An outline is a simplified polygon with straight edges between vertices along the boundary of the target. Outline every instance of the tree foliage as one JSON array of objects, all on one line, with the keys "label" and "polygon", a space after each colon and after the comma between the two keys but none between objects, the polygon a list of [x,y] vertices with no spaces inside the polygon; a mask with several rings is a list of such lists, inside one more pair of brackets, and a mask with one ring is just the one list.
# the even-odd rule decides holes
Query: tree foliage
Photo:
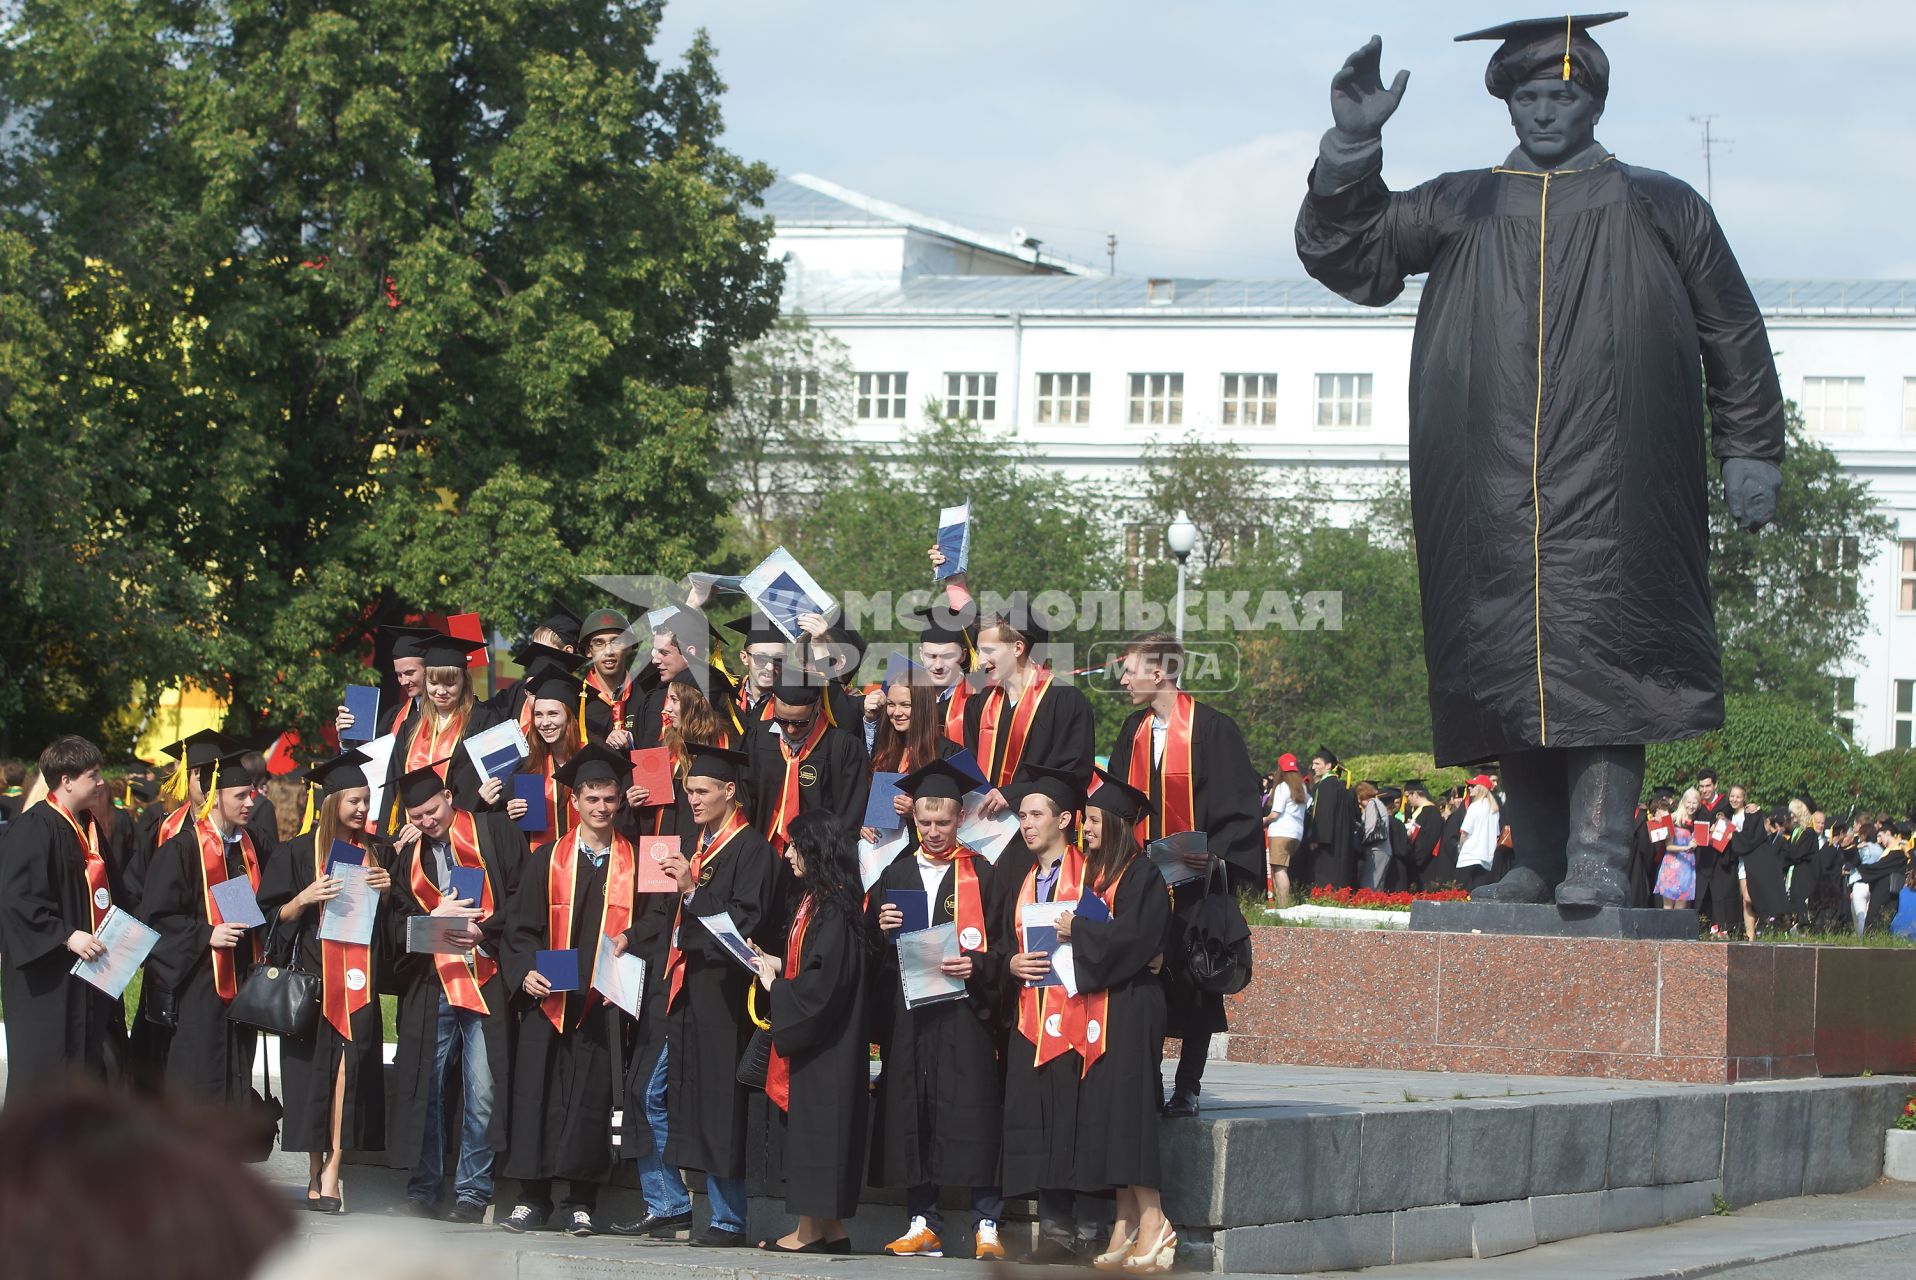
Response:
[{"label": "tree foliage", "polygon": [[1742,784],[1751,800],[1768,809],[1805,795],[1836,818],[1860,809],[1872,811],[1892,802],[1889,771],[1877,760],[1856,749],[1815,710],[1780,693],[1747,693],[1728,696],[1724,728],[1692,739],[1651,745],[1647,750],[1646,789],[1663,784],[1686,789],[1704,766],[1716,768],[1721,785]]},{"label": "tree foliage", "polygon": [[371,627],[419,611],[475,611],[512,630],[583,572],[684,571],[715,553],[722,502],[706,479],[732,349],[760,335],[775,317],[780,271],[764,259],[770,225],[752,211],[771,173],[722,149],[718,78],[703,34],[673,67],[654,58],[659,1],[506,0],[301,3],[50,0],[15,8],[0,62],[0,110],[10,122],[0,190],[0,716],[13,743],[101,725],[132,696],[189,677],[232,697],[238,720],[310,725],[331,706]]}]

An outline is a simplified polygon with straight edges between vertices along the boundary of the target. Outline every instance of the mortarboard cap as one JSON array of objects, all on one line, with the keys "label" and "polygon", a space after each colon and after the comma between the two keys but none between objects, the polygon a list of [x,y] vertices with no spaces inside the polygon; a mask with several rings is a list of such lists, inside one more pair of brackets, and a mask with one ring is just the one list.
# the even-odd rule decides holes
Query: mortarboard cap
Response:
[{"label": "mortarboard cap", "polygon": [[319,787],[322,793],[327,795],[344,790],[369,786],[369,781],[362,767],[371,762],[371,758],[357,748],[352,748],[331,759],[314,764],[305,770],[305,777],[308,782]]},{"label": "mortarboard cap", "polygon": [[531,680],[544,670],[553,669],[570,672],[583,662],[579,655],[536,642],[527,642],[512,653],[512,660],[524,669],[526,679]]},{"label": "mortarboard cap", "polygon": [[1029,593],[1021,590],[1008,597],[1000,614],[1008,623],[1010,627],[1024,638],[1030,650],[1050,642],[1053,633],[1040,619],[1032,606]]},{"label": "mortarboard cap", "polygon": [[252,788],[255,784],[253,776],[244,763],[251,751],[248,747],[220,754],[214,762],[215,771],[214,776],[220,790],[243,788]]},{"label": "mortarboard cap", "polygon": [[202,729],[162,749],[165,754],[179,761],[189,769],[197,769],[214,764],[223,754],[244,750],[242,744],[218,730]]},{"label": "mortarboard cap", "polygon": [[415,643],[417,654],[428,667],[454,667],[462,669],[467,668],[469,655],[486,647],[483,641],[437,633],[433,633],[428,637],[420,638]]},{"label": "mortarboard cap", "polygon": [[132,797],[143,802],[152,800],[158,793],[157,784],[149,777],[135,777],[129,779],[127,783],[127,790]]},{"label": "mortarboard cap", "polygon": [[420,643],[440,634],[431,627],[383,625],[380,632],[389,639],[390,655],[392,659],[421,657]]},{"label": "mortarboard cap", "polygon": [[1035,764],[1022,765],[1006,793],[1008,799],[1018,804],[1027,796],[1034,794],[1042,795],[1052,800],[1061,810],[1077,811],[1084,805],[1084,786],[1072,772]]},{"label": "mortarboard cap", "polygon": [[955,610],[945,603],[935,603],[911,612],[906,616],[917,621],[919,627],[918,642],[932,644],[966,644],[968,632],[977,626],[977,611],[975,605],[968,604],[961,609]]},{"label": "mortarboard cap", "polygon": [[1419,778],[1405,779],[1400,786],[1403,792],[1416,792],[1428,794],[1428,789],[1424,779]]},{"label": "mortarboard cap", "polygon": [[622,787],[631,770],[630,758],[624,754],[613,751],[597,743],[589,743],[577,751],[554,775],[561,784],[575,790],[584,783],[609,780]]},{"label": "mortarboard cap", "polygon": [[539,626],[554,632],[567,643],[575,645],[578,643],[581,618],[566,604],[555,598],[549,602],[547,615]]},{"label": "mortarboard cap", "polygon": [[1499,40],[1501,44],[1490,59],[1485,75],[1486,89],[1498,100],[1507,99],[1518,86],[1542,77],[1576,80],[1600,100],[1607,98],[1610,70],[1607,55],[1588,33],[1588,29],[1628,16],[1625,11],[1592,14],[1578,14],[1507,22],[1455,37],[1455,41]]},{"label": "mortarboard cap", "polygon": [[722,782],[737,783],[749,757],[745,753],[720,746],[695,743],[686,743],[690,755],[686,777],[709,777]]},{"label": "mortarboard cap", "polygon": [[824,695],[824,685],[805,678],[801,673],[783,671],[772,692],[778,701],[794,706],[809,706],[818,703]]},{"label": "mortarboard cap", "polygon": [[428,803],[448,787],[438,770],[449,762],[449,758],[426,765],[403,774],[398,780],[398,789],[401,801],[408,808],[417,807]]},{"label": "mortarboard cap", "polygon": [[747,616],[724,624],[727,629],[743,637],[743,644],[747,647],[758,644],[774,644],[784,647],[787,643],[787,639],[762,612],[755,610]]},{"label": "mortarboard cap", "polygon": [[958,800],[978,786],[975,778],[941,758],[908,773],[896,781],[897,789],[914,799],[927,798],[946,798]]},{"label": "mortarboard cap", "polygon": [[528,676],[526,682],[530,697],[535,700],[551,700],[563,702],[570,708],[579,702],[584,689],[583,682],[562,669],[545,666]]},{"label": "mortarboard cap", "polygon": [[1147,794],[1103,769],[1094,767],[1094,781],[1085,801],[1088,805],[1105,809],[1123,822],[1130,823],[1151,810],[1153,806]]},{"label": "mortarboard cap", "polygon": [[929,684],[928,674],[923,667],[913,661],[901,650],[897,650],[888,655],[883,683],[886,687],[901,682],[911,685]]}]

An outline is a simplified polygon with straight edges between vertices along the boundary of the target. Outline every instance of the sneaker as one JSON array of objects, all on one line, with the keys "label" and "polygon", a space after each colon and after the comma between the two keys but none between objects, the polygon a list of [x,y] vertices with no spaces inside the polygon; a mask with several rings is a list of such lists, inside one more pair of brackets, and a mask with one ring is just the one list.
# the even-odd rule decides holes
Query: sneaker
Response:
[{"label": "sneaker", "polygon": [[488,1206],[484,1203],[466,1200],[459,1200],[448,1214],[446,1220],[453,1223],[468,1224],[482,1224]]},{"label": "sneaker", "polygon": [[501,1228],[516,1234],[521,1234],[544,1227],[548,1214],[524,1203],[515,1206],[510,1215],[503,1221],[498,1224]]},{"label": "sneaker", "polygon": [[591,1214],[588,1210],[582,1207],[575,1207],[569,1215],[564,1230],[569,1234],[576,1237],[586,1237],[596,1234]]},{"label": "sneaker", "polygon": [[988,1220],[980,1220],[977,1225],[975,1237],[974,1259],[979,1260],[1005,1260],[1006,1253],[999,1239],[998,1227],[995,1222]]},{"label": "sneaker", "polygon": [[929,1227],[925,1218],[921,1216],[914,1216],[906,1234],[884,1246],[883,1252],[892,1256],[942,1258],[943,1254],[940,1239]]}]

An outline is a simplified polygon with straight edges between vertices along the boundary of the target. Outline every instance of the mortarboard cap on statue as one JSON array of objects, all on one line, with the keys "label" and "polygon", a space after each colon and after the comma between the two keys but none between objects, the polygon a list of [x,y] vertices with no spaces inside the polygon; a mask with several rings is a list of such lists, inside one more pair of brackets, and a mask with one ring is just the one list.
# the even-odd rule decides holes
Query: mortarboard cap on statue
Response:
[{"label": "mortarboard cap on statue", "polygon": [[1147,793],[1114,776],[1104,769],[1094,767],[1093,784],[1086,798],[1087,805],[1104,809],[1123,822],[1132,824],[1154,807]]},{"label": "mortarboard cap on statue", "polygon": [[1590,14],[1576,14],[1507,22],[1455,37],[1457,42],[1491,40],[1501,41],[1489,63],[1484,77],[1488,93],[1502,101],[1519,86],[1542,77],[1577,81],[1600,100],[1607,98],[1610,70],[1607,55],[1588,33],[1588,29],[1628,16],[1625,11]]},{"label": "mortarboard cap on statue", "polygon": [[430,802],[449,787],[439,771],[450,762],[450,757],[404,773],[398,780],[398,790],[402,804],[408,808],[418,807]]},{"label": "mortarboard cap on statue", "polygon": [[1084,806],[1084,786],[1072,772],[1041,765],[1028,764],[1022,766],[1005,792],[1006,798],[1016,804],[1029,795],[1044,795],[1062,810],[1076,811]]},{"label": "mortarboard cap on statue", "polygon": [[727,629],[741,636],[743,644],[747,647],[759,644],[774,644],[783,647],[787,644],[787,639],[762,612],[755,610],[747,616],[724,624]]},{"label": "mortarboard cap on statue", "polygon": [[631,771],[630,757],[625,754],[613,751],[597,743],[589,743],[577,751],[555,774],[557,781],[574,790],[586,783],[609,780],[622,788]]},{"label": "mortarboard cap on statue", "polygon": [[331,759],[313,764],[304,771],[307,782],[318,787],[322,794],[328,795],[342,791],[371,785],[362,767],[371,762],[371,758],[357,748],[351,748]]},{"label": "mortarboard cap on statue", "polygon": [[895,784],[898,790],[914,799],[929,798],[944,798],[959,800],[979,785],[974,777],[941,758],[903,775]]},{"label": "mortarboard cap on statue", "polygon": [[466,669],[470,655],[487,647],[483,641],[437,633],[416,640],[417,656],[421,658],[427,667],[449,667]]},{"label": "mortarboard cap on statue", "polygon": [[582,643],[595,635],[607,632],[624,633],[630,629],[630,622],[624,614],[616,610],[603,608],[592,611],[586,615],[579,627],[579,638]]},{"label": "mortarboard cap on statue", "polygon": [[748,759],[745,753],[727,748],[699,743],[686,743],[690,755],[686,777],[709,777],[722,782],[738,783]]},{"label": "mortarboard cap on statue", "polygon": [[579,631],[582,619],[568,606],[555,598],[549,603],[547,615],[539,625],[544,628],[553,631],[565,642],[576,646],[580,638]]},{"label": "mortarboard cap on statue", "polygon": [[441,634],[433,628],[421,626],[399,625],[381,625],[380,632],[388,639],[390,659],[421,658],[420,643]]}]

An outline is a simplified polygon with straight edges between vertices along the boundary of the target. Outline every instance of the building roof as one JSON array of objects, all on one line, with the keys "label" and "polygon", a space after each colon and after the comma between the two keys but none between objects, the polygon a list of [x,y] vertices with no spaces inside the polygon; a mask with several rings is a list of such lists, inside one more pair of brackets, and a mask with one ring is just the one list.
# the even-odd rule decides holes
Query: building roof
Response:
[{"label": "building roof", "polygon": [[[790,272],[784,309],[817,317],[893,316],[950,317],[1006,315],[1014,311],[1026,316],[1340,317],[1414,317],[1421,295],[1422,279],[1410,280],[1399,297],[1385,307],[1358,307],[1306,277],[1283,279],[1147,278],[1096,274],[1067,276],[920,276],[898,284],[814,273]],[[1763,314],[1774,317],[1916,317],[1916,281],[1757,279],[1750,283]]]}]

